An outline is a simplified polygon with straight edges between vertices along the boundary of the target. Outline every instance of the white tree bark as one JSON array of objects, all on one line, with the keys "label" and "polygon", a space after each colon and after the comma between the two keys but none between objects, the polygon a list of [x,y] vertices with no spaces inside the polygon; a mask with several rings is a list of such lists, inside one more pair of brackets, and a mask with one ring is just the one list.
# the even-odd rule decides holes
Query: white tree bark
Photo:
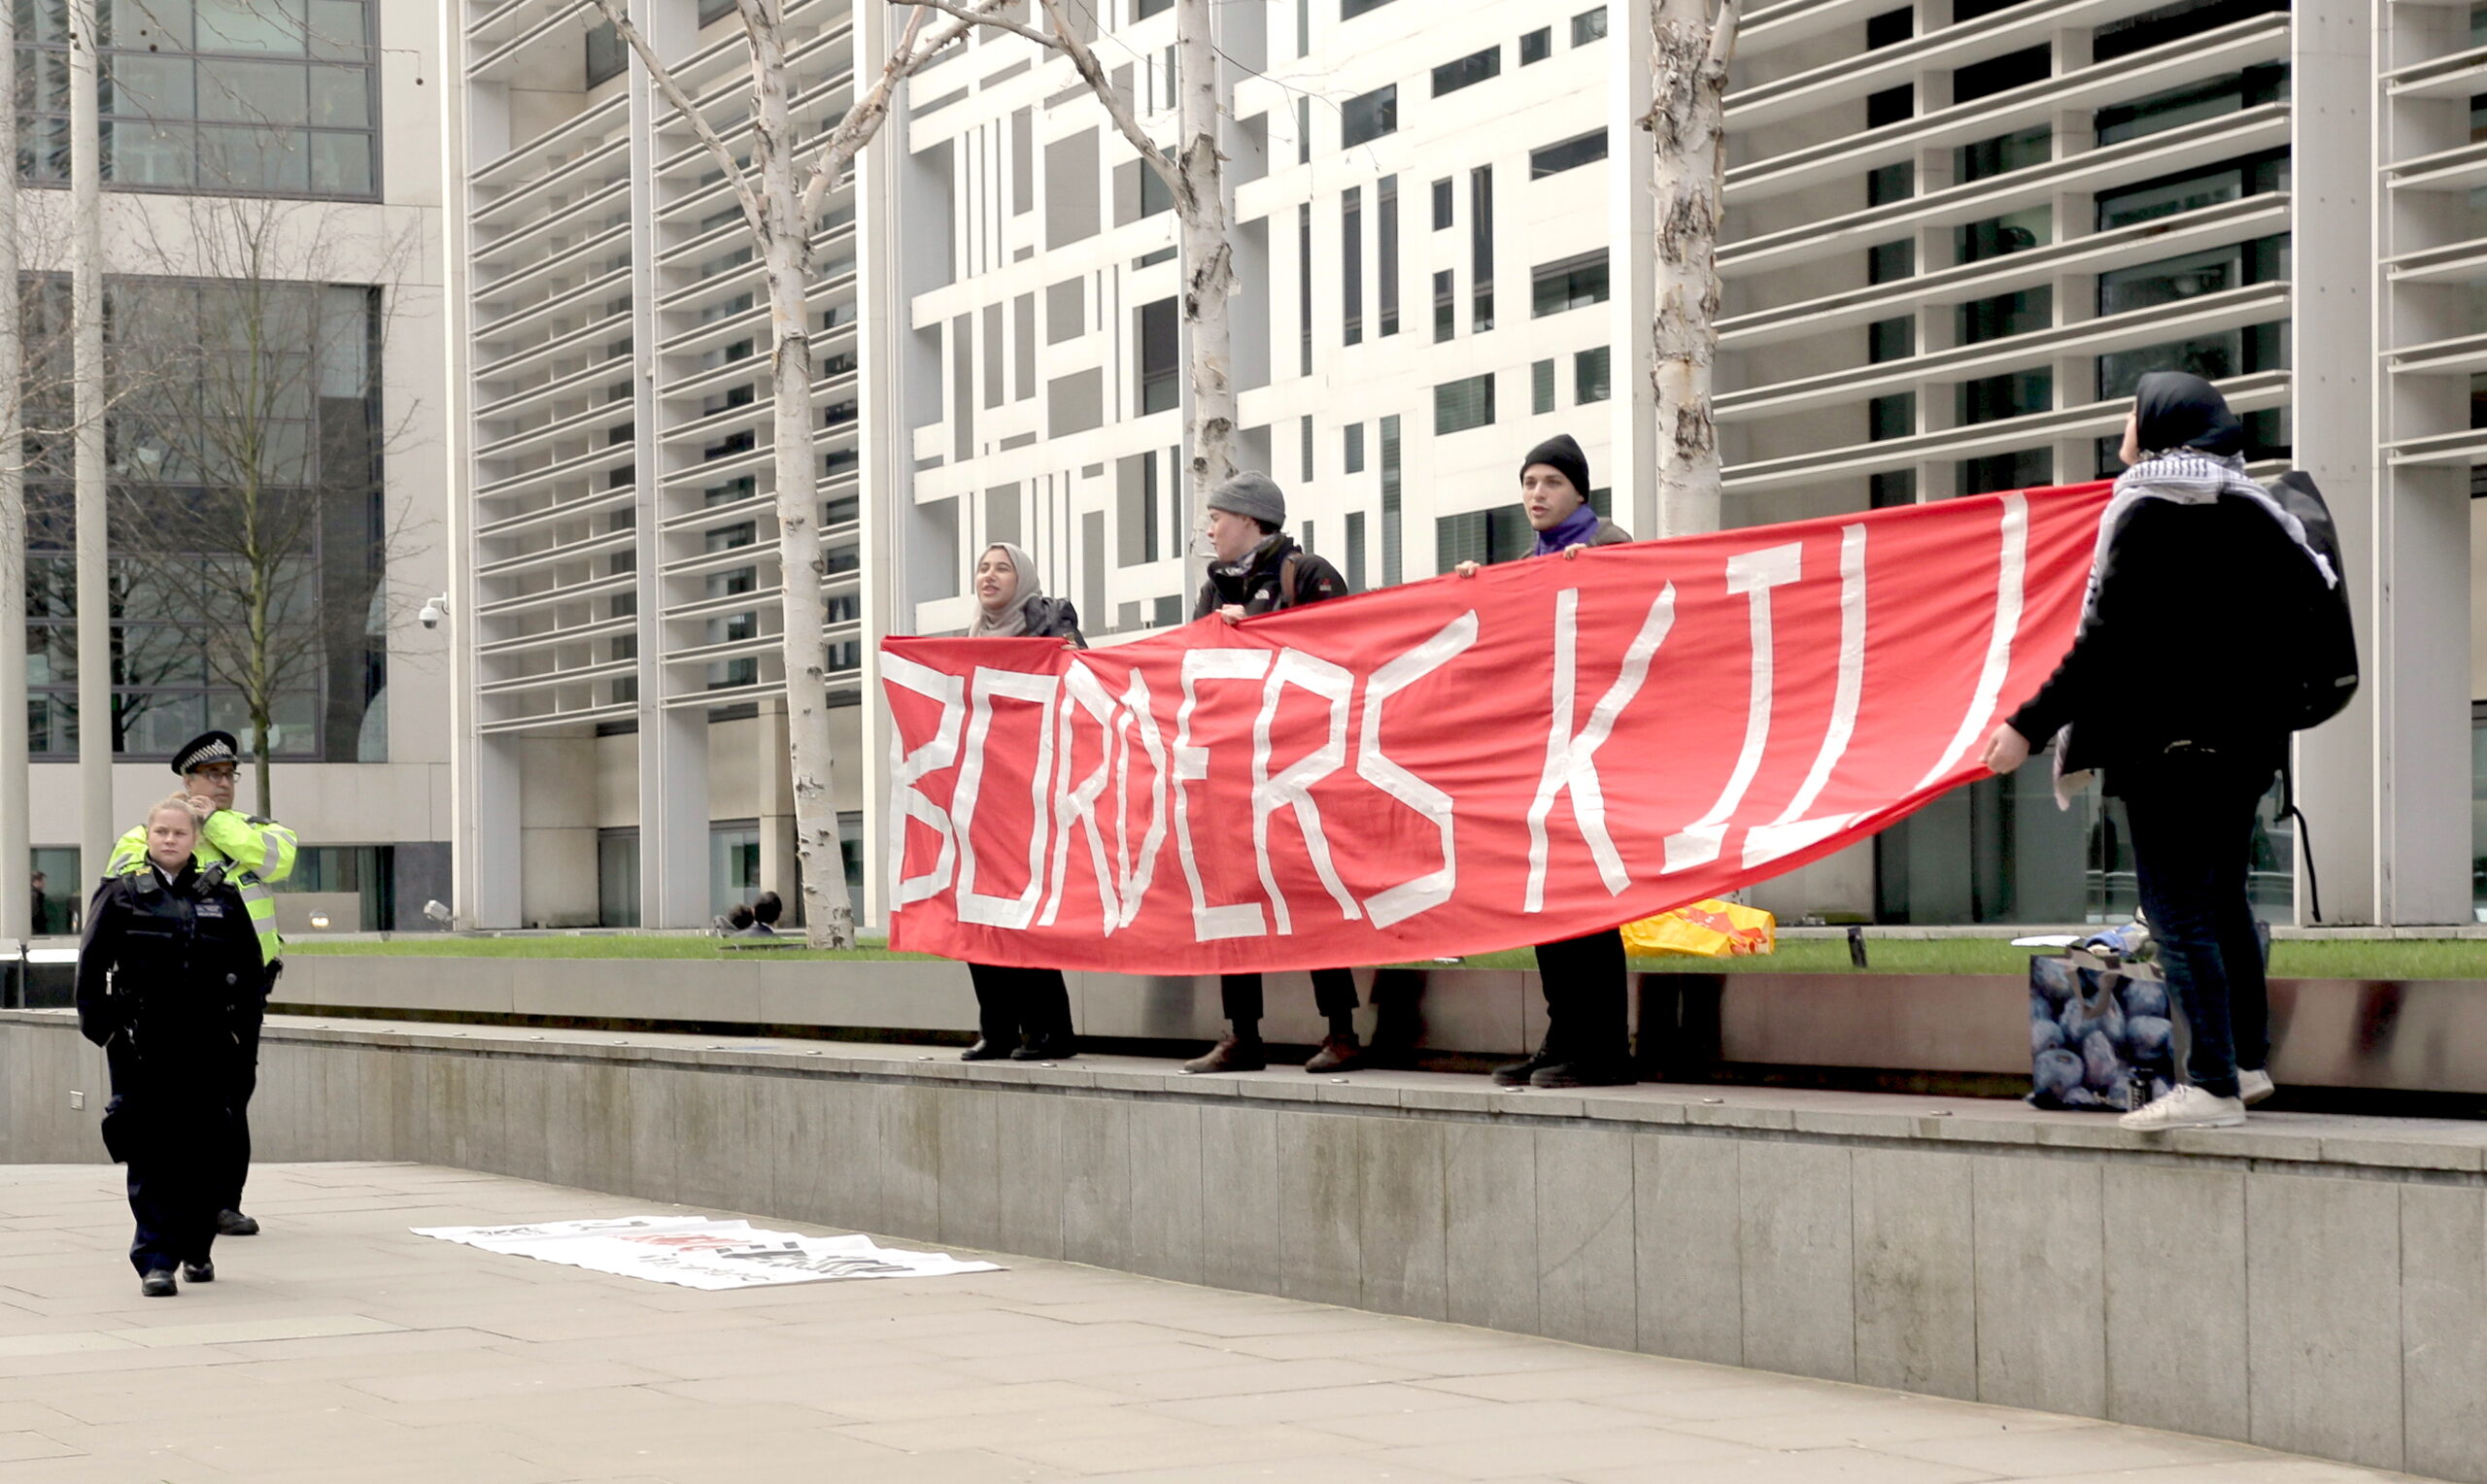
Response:
[{"label": "white tree bark", "polygon": [[75,221],[73,293],[75,412],[74,452],[76,571],[81,875],[87,884],[102,879],[117,834],[112,794],[115,738],[105,424],[103,278],[98,106],[97,0],[70,0],[72,209]]},{"label": "white tree bark", "polygon": [[771,345],[772,442],[781,591],[782,645],[797,836],[807,940],[813,947],[847,948],[854,944],[854,918],[834,805],[835,752],[827,709],[826,610],[810,386],[812,361],[805,300],[811,269],[810,232],[822,200],[885,121],[899,84],[936,52],[1012,0],[974,0],[951,23],[921,39],[923,15],[911,19],[878,80],[831,132],[800,184],[782,20],[782,0],[737,0],[751,57],[754,141],[747,170],[627,16],[627,0],[587,0],[630,46],[657,88],[723,168],[754,237],[766,274]]},{"label": "white tree bark", "polygon": [[1651,61],[1653,103],[1643,124],[1652,134],[1655,159],[1652,173],[1655,304],[1652,329],[1659,537],[1718,530],[1721,517],[1721,473],[1711,399],[1721,290],[1716,265],[1724,168],[1723,97],[1738,26],[1737,0],[1722,0],[1714,19],[1708,0],[1652,0]]},{"label": "white tree bark", "polygon": [[[24,939],[30,932],[31,861],[25,566],[26,533],[23,477],[22,359],[21,355],[16,109],[0,111],[0,938]],[[0,98],[16,98],[16,6],[0,4]]]}]

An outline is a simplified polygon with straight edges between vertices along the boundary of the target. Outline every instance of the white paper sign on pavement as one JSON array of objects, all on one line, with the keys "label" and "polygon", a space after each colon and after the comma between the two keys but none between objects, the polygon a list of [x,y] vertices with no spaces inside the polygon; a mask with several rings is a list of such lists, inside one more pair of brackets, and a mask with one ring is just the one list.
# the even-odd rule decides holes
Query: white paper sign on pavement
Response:
[{"label": "white paper sign on pavement", "polygon": [[877,1246],[864,1235],[822,1237],[755,1229],[746,1221],[690,1217],[639,1216],[496,1227],[411,1229],[415,1233],[500,1253],[704,1290],[847,1279],[936,1276],[1000,1270],[998,1265]]}]

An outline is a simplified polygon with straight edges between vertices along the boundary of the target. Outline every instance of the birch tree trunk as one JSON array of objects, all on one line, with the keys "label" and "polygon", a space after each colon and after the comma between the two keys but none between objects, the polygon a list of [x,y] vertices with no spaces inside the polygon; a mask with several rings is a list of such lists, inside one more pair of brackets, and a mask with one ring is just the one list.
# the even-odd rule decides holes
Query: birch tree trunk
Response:
[{"label": "birch tree trunk", "polygon": [[781,589],[781,638],[798,848],[807,942],[823,949],[854,946],[854,919],[834,802],[835,753],[827,708],[826,605],[820,589],[827,576],[821,548],[806,297],[811,264],[809,235],[823,199],[885,121],[900,84],[938,51],[962,38],[982,17],[1009,7],[1016,0],[978,0],[957,7],[955,22],[918,43],[924,15],[913,17],[875,84],[829,132],[814,165],[800,182],[780,0],[737,0],[752,62],[753,147],[748,170],[707,121],[627,14],[627,0],[585,0],[614,26],[681,120],[696,134],[731,184],[765,265],[771,349],[771,431]]},{"label": "birch tree trunk", "polygon": [[112,785],[118,727],[114,700],[105,398],[97,0],[70,0],[72,208],[75,219],[73,291],[74,457],[76,567],[81,876],[87,883],[102,880],[117,834]]},{"label": "birch tree trunk", "polygon": [[1723,96],[1738,25],[1737,0],[1723,0],[1714,21],[1707,0],[1652,0],[1651,61],[1653,108],[1643,121],[1652,136],[1654,158],[1652,175],[1655,304],[1652,329],[1659,537],[1717,530],[1721,521],[1721,472],[1711,400],[1721,289],[1716,266],[1724,169]]},{"label": "birch tree trunk", "polygon": [[[0,938],[23,940],[31,932],[31,864],[25,569],[26,528],[23,490],[22,377],[17,159],[17,114],[14,106],[0,110]],[[0,98],[16,99],[16,9],[0,4]]]},{"label": "birch tree trunk", "polygon": [[741,0],[754,63],[755,121],[752,164],[759,178],[762,252],[767,287],[773,403],[773,459],[781,592],[782,655],[797,838],[807,939],[815,946],[844,948],[854,945],[854,919],[832,788],[835,760],[827,705],[826,608],[822,589],[827,576],[819,524],[819,493],[811,401],[812,360],[805,298],[809,276],[809,221],[803,215],[792,158],[795,144],[778,0]]},{"label": "birch tree trunk", "polygon": [[1238,406],[1232,381],[1231,303],[1235,282],[1221,158],[1217,146],[1220,117],[1219,61],[1212,35],[1212,0],[1176,0],[1180,146],[1170,186],[1177,213],[1185,286],[1181,308],[1190,349],[1191,487],[1186,531],[1204,518],[1209,492],[1236,472],[1232,455]]}]

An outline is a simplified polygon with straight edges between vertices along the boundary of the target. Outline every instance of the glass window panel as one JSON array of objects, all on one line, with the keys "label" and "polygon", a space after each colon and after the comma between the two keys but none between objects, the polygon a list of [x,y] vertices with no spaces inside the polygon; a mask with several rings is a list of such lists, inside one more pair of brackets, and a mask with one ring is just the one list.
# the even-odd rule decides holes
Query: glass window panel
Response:
[{"label": "glass window panel", "polygon": [[111,72],[99,104],[105,113],[168,119],[187,119],[195,116],[196,103],[191,61],[182,57],[113,54],[109,59]]},{"label": "glass window panel", "polygon": [[294,55],[304,54],[308,27],[305,0],[195,0],[196,45],[200,51],[255,52]]},{"label": "glass window panel", "polygon": [[1584,404],[1608,400],[1611,395],[1611,350],[1605,346],[1575,353],[1575,402]]},{"label": "glass window panel", "polygon": [[186,123],[116,120],[109,124],[109,155],[105,165],[105,178],[115,184],[148,186],[176,186],[193,184],[194,146],[191,126]]},{"label": "glass window panel", "polygon": [[338,133],[316,131],[311,136],[311,182],[313,189],[324,194],[350,195],[371,195],[375,190],[373,176],[373,136],[362,133]]},{"label": "glass window panel", "polygon": [[361,59],[368,55],[363,0],[312,0],[309,12],[309,51],[315,57],[328,59]]},{"label": "glass window panel", "polygon": [[152,50],[158,49],[187,51],[193,46],[192,0],[110,0],[105,24],[105,43],[112,47]]},{"label": "glass window panel", "polygon": [[336,127],[367,127],[371,124],[368,72],[361,68],[318,67],[309,70],[310,122]]},{"label": "glass window panel", "polygon": [[309,120],[306,68],[287,63],[207,59],[198,63],[198,116],[202,120],[277,124],[299,124]]},{"label": "glass window panel", "polygon": [[202,125],[199,130],[199,184],[248,191],[303,191],[308,187],[307,150],[299,131],[230,126]]}]

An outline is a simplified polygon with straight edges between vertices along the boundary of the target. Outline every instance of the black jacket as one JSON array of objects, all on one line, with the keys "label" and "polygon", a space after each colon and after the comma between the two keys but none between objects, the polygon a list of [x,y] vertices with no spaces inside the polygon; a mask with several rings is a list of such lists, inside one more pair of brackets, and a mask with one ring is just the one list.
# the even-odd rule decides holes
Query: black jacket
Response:
[{"label": "black jacket", "polygon": [[1024,637],[1068,639],[1075,648],[1088,648],[1081,630],[1075,607],[1070,599],[1057,597],[1039,597],[1029,604],[1026,613],[1028,623]]},{"label": "black jacket", "polygon": [[2097,597],[2071,649],[2040,691],[2009,722],[2034,747],[2045,747],[2067,722],[2075,725],[2063,771],[2106,768],[2111,789],[2169,759],[2199,759],[2204,752],[2251,771],[2275,771],[2285,755],[2288,727],[2277,712],[2285,636],[2274,631],[2269,597],[2306,558],[2269,513],[2242,496],[2224,495],[2210,504],[2183,505],[2161,499],[2142,499],[2125,517],[2106,553]]},{"label": "black jacket", "polygon": [[144,1064],[206,1068],[233,1058],[241,1030],[263,1009],[264,978],[256,937],[238,891],[221,878],[209,881],[192,861],[167,886],[151,863],[134,873],[108,878],[98,888],[89,905],[76,978],[76,1002],[83,1035],[101,1047],[113,1044]]},{"label": "black jacket", "polygon": [[[1258,615],[1349,593],[1350,588],[1343,576],[1323,558],[1301,550],[1291,538],[1281,534],[1269,538],[1257,547],[1244,569],[1213,561],[1197,598],[1192,619],[1206,618],[1227,604],[1243,605],[1248,615]],[[1291,558],[1295,565],[1292,603],[1287,598],[1286,565]]]}]

